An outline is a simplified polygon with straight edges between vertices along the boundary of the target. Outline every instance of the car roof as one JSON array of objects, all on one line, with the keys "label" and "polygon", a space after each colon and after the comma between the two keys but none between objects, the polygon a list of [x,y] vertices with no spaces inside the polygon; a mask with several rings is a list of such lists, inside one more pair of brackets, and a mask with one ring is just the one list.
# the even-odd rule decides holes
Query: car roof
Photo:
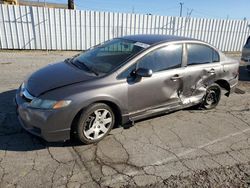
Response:
[{"label": "car roof", "polygon": [[198,40],[186,37],[177,36],[173,35],[153,35],[145,34],[143,35],[132,35],[120,37],[120,38],[130,40],[147,44],[152,45],[157,43],[166,42],[176,41],[187,40],[200,41]]}]

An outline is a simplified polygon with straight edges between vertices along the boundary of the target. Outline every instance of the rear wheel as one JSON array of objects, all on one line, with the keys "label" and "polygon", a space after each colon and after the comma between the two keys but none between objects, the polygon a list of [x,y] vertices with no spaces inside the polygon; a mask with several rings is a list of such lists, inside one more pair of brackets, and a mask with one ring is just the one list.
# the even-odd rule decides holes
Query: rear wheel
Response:
[{"label": "rear wheel", "polygon": [[110,131],[113,127],[115,122],[115,117],[113,112],[111,108],[107,105],[103,103],[97,103],[90,106],[85,110],[82,113],[79,119],[76,129],[76,135],[77,139],[81,141],[83,143],[88,144],[95,143],[103,139]]},{"label": "rear wheel", "polygon": [[207,89],[206,94],[203,99],[202,106],[205,109],[209,110],[215,108],[218,104],[220,100],[221,96],[221,90],[219,85],[214,83],[215,84],[210,85]]}]

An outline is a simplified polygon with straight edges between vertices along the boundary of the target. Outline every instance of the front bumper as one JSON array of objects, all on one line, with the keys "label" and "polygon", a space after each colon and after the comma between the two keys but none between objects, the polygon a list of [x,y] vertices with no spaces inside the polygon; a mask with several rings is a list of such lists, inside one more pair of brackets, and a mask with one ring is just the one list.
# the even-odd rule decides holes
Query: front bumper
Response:
[{"label": "front bumper", "polygon": [[21,125],[24,129],[32,134],[40,137],[49,142],[64,141],[70,139],[70,135],[71,119],[70,121],[67,115],[67,110],[63,109],[55,110],[44,110],[31,108],[28,106],[28,102],[27,102],[19,95],[19,91],[18,89],[15,99],[17,114],[19,121]]}]

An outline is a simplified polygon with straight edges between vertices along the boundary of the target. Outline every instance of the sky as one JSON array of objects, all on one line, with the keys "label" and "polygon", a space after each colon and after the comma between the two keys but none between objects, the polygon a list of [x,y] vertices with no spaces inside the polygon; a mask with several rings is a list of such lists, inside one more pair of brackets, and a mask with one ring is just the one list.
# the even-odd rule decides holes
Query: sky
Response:
[{"label": "sky", "polygon": [[[250,20],[250,0],[179,0],[181,1],[175,0],[75,0],[76,8],[82,10],[94,10],[101,11],[122,12],[131,13],[131,12],[143,14],[148,14],[170,16],[180,16],[180,3],[183,3],[182,14],[183,16],[187,16],[188,13],[191,13],[191,17],[207,18],[226,19],[238,19],[242,20],[244,17]],[[67,0],[45,0],[48,2],[63,3],[67,3]]]}]

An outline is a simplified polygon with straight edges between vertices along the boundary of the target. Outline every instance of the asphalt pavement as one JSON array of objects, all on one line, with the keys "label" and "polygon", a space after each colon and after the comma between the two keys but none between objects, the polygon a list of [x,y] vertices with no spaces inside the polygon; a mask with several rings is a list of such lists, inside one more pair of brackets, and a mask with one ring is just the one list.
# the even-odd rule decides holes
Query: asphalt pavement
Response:
[{"label": "asphalt pavement", "polygon": [[220,103],[216,109],[208,111],[189,109],[182,110],[138,122],[130,129],[118,128],[112,130],[106,138],[97,144],[89,145],[82,145],[69,141],[62,143],[48,143],[28,133],[21,128],[16,116],[13,101],[15,91],[25,77],[34,71],[45,65],[62,60],[73,55],[78,52],[44,52],[2,51],[0,62],[0,170],[0,187],[89,187],[167,187],[250,187],[250,74],[246,71],[243,62],[240,71],[240,81],[235,93],[229,97],[223,96]]}]

